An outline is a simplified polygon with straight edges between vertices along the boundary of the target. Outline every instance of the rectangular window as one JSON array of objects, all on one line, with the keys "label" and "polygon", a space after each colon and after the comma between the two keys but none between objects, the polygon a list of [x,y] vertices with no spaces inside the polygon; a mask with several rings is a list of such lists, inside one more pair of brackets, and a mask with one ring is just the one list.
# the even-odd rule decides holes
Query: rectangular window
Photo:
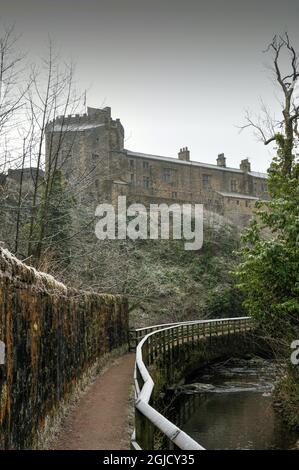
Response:
[{"label": "rectangular window", "polygon": [[172,199],[177,199],[177,192],[172,192]]},{"label": "rectangular window", "polygon": [[236,200],[236,204],[239,205],[240,203],[240,201],[238,200]]},{"label": "rectangular window", "polygon": [[143,179],[143,187],[147,189],[150,187],[150,178],[146,176],[144,176]]},{"label": "rectangular window", "polygon": [[134,183],[135,177],[134,173],[131,173],[130,175],[130,179],[131,183]]},{"label": "rectangular window", "polygon": [[172,176],[171,169],[164,169],[163,174],[163,181],[170,183],[172,178]]},{"label": "rectangular window", "polygon": [[210,175],[204,174],[202,176],[203,188],[205,189],[210,188],[211,179]]},{"label": "rectangular window", "polygon": [[235,180],[231,180],[231,192],[236,192],[237,190],[237,181]]},{"label": "rectangular window", "polygon": [[135,167],[135,163],[134,160],[130,160],[130,168],[132,171]]},{"label": "rectangular window", "polygon": [[250,208],[250,203],[247,199],[245,205],[246,203],[246,207]]},{"label": "rectangular window", "polygon": [[144,170],[148,170],[149,168],[149,162],[145,161],[143,161],[143,168]]}]

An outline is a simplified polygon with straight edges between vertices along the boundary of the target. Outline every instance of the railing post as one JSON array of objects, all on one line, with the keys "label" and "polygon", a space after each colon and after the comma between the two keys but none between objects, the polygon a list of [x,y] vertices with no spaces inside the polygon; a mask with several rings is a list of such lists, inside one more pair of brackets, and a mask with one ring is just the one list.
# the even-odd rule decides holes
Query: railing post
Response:
[{"label": "railing post", "polygon": [[149,364],[149,345],[147,341],[144,345],[144,350],[143,355],[144,355],[143,359],[146,364]]},{"label": "railing post", "polygon": [[136,349],[137,343],[137,331],[133,329],[129,329],[128,341],[129,351],[130,352]]},{"label": "railing post", "polygon": [[184,327],[183,325],[176,328],[174,329],[177,330],[178,334],[177,335],[177,357],[180,361],[181,348],[182,344],[182,339],[184,344]]},{"label": "railing post", "polygon": [[154,450],[154,439],[153,426],[151,422],[147,420],[145,416],[135,407],[135,424],[136,442],[140,445],[141,449],[146,450]]},{"label": "railing post", "polygon": [[195,345],[195,341],[194,326],[196,325],[192,324],[192,348],[194,351]]},{"label": "railing post", "polygon": [[174,330],[172,327],[171,332],[171,362],[173,365],[174,357]]}]

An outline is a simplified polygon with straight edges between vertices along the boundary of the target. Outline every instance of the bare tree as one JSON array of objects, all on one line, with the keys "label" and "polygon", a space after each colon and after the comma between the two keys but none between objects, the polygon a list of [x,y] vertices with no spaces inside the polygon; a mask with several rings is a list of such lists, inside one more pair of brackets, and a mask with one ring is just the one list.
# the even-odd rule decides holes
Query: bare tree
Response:
[{"label": "bare tree", "polygon": [[14,25],[6,27],[0,37],[0,142],[1,146],[0,163],[0,170],[4,172],[14,159],[9,150],[11,146],[7,145],[9,141],[13,140],[11,133],[15,129],[19,121],[19,115],[17,121],[17,112],[23,107],[25,90],[20,86],[23,78],[23,72],[24,54],[21,53],[19,47],[19,36],[16,34]]},{"label": "bare tree", "polygon": [[[11,206],[12,200],[11,195],[5,185],[5,174],[9,168],[14,167],[22,166],[23,161],[21,140],[18,138],[19,128],[22,124],[22,115],[25,102],[25,95],[27,87],[23,86],[25,65],[25,55],[20,50],[20,36],[16,33],[14,25],[7,27],[1,27],[0,40],[0,160],[1,188],[1,214],[9,238],[13,239],[11,231],[14,224],[14,207]],[[15,243],[17,245],[19,222],[17,224]],[[19,203],[22,196],[19,191]]]},{"label": "bare tree", "polygon": [[263,103],[262,106],[262,115],[256,119],[252,118],[248,111],[246,117],[247,124],[240,129],[253,127],[266,146],[272,142],[276,142],[279,146],[282,162],[282,171],[285,176],[290,175],[292,170],[292,164],[295,157],[294,152],[299,136],[298,130],[299,106],[298,95],[296,95],[298,88],[299,67],[298,60],[298,54],[293,46],[287,33],[283,35],[275,35],[265,52],[272,54],[273,64],[271,68],[274,74],[275,80],[279,87],[283,97],[282,106],[282,113],[283,117],[280,121],[272,118],[269,111]]},{"label": "bare tree", "polygon": [[[36,168],[34,175],[34,184],[28,241],[28,256],[34,255],[38,261],[42,252],[42,247],[50,202],[53,183],[55,174],[58,169],[58,157],[66,132],[64,120],[67,114],[73,114],[80,102],[81,97],[77,96],[74,90],[73,80],[74,68],[72,64],[61,64],[60,57],[55,52],[50,39],[48,56],[44,61],[40,71],[34,66],[31,71],[30,81],[32,85],[27,93],[29,121],[33,120],[32,132],[34,132],[34,151],[32,155]],[[49,133],[50,137],[48,144],[48,150],[49,158],[43,185],[44,194],[43,201],[39,201],[39,188],[41,187],[40,170],[45,168],[45,158],[46,132],[55,127],[55,120],[59,114],[63,116],[60,129],[56,132]],[[37,213],[38,209],[40,212],[39,225],[36,231]]]}]

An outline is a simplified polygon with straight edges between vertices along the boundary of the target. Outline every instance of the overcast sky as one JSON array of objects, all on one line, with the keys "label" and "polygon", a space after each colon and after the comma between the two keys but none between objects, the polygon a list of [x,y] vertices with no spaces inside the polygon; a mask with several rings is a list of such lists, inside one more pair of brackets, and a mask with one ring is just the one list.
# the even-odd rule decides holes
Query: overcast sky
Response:
[{"label": "overcast sky", "polygon": [[7,23],[15,22],[17,30],[22,33],[22,46],[30,51],[31,56],[41,55],[49,33],[60,48],[65,57],[71,56],[77,64],[77,79],[81,90],[87,89],[87,102],[91,107],[111,106],[113,118],[119,117],[124,125],[126,134],[126,147],[132,150],[175,157],[180,147],[189,146],[192,160],[214,163],[218,153],[225,152],[230,167],[238,165],[241,158],[247,157],[251,160],[253,169],[263,171],[267,169],[272,150],[257,141],[250,130],[240,134],[237,127],[243,124],[245,110],[259,111],[261,98],[279,114],[278,97],[266,65],[271,59],[262,52],[274,34],[288,31],[295,45],[299,48],[299,0],[275,0],[257,1],[227,0],[223,1],[177,0],[12,0],[6,1],[0,0],[0,21]]}]

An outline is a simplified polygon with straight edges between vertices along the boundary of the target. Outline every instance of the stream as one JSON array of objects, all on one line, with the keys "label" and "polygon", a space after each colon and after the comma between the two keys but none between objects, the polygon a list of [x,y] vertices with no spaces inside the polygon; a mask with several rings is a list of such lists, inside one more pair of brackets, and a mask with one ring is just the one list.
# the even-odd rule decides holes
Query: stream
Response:
[{"label": "stream", "polygon": [[199,375],[193,377],[184,385],[178,387],[179,396],[175,401],[173,412],[180,427],[204,447],[208,449],[258,449],[262,450],[271,449],[299,449],[299,434],[291,432],[286,428],[279,415],[273,408],[271,395],[274,387],[277,375],[277,367],[273,361],[256,357],[248,359],[231,359],[225,362],[211,366],[201,371]]}]

